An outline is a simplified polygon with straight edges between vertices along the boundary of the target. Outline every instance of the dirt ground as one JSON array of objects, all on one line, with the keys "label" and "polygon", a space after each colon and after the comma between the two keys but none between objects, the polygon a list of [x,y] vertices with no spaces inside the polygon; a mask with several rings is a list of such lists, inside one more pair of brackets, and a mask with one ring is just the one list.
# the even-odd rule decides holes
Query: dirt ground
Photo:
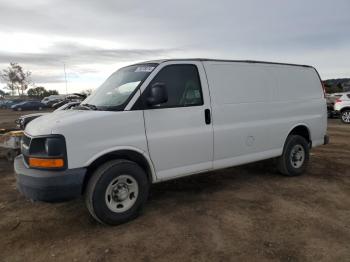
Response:
[{"label": "dirt ground", "polygon": [[[342,125],[339,120],[330,120],[329,125],[331,144],[312,150],[310,165],[306,174],[300,177],[288,178],[279,175],[273,167],[272,160],[181,179],[154,185],[143,215],[130,223],[114,227],[100,225],[91,218],[81,199],[59,204],[33,203],[21,196],[15,188],[15,181],[12,165],[0,159],[0,261],[175,261],[350,261],[350,125]],[[14,116],[9,117],[4,113],[0,113],[0,127],[6,122],[13,122]]]}]

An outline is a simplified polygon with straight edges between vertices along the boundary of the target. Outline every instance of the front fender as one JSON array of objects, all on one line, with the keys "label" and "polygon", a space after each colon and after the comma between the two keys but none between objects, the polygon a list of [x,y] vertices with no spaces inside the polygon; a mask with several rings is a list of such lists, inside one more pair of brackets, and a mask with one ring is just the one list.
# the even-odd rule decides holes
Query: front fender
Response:
[{"label": "front fender", "polygon": [[84,166],[86,167],[90,166],[93,162],[107,154],[120,152],[121,151],[131,151],[139,154],[143,156],[143,157],[147,162],[151,172],[152,178],[152,182],[156,182],[157,178],[154,166],[152,161],[148,154],[144,151],[136,147],[130,146],[117,146],[102,151],[96,154],[87,161]]}]

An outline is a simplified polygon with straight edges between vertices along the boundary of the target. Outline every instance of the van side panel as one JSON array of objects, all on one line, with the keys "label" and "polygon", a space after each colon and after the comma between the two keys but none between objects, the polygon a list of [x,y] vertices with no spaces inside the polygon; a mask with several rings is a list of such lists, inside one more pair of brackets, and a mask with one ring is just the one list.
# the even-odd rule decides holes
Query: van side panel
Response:
[{"label": "van side panel", "polygon": [[275,79],[273,94],[271,105],[268,109],[268,114],[271,116],[269,120],[271,127],[270,134],[272,138],[271,142],[274,148],[279,148],[283,147],[286,138],[292,128],[298,125],[303,125],[308,127],[313,147],[322,144],[326,133],[327,123],[327,110],[322,88],[317,72],[312,68],[307,67],[285,66],[281,66],[271,65],[268,70],[271,77]]},{"label": "van side panel", "polygon": [[267,120],[269,119],[268,108],[270,105],[273,89],[273,80],[266,73],[263,66],[255,64],[210,61],[204,62],[209,84],[211,97],[214,134],[214,168],[220,168],[232,165],[239,164],[271,157],[279,153],[272,150],[269,132],[270,127]]},{"label": "van side panel", "polygon": [[285,65],[212,61],[205,61],[204,65],[206,70],[211,96],[214,134],[214,168],[221,168],[279,156],[282,152],[286,137],[293,128],[299,125],[305,125],[310,132],[313,146],[321,144],[326,133],[327,120],[326,115],[326,106],[317,72],[313,68]]}]

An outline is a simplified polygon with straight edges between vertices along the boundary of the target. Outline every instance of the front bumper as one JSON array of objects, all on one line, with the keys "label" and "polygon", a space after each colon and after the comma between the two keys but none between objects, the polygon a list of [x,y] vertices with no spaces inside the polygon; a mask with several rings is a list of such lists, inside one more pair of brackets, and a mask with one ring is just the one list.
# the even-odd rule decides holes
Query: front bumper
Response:
[{"label": "front bumper", "polygon": [[14,160],[14,167],[16,175],[17,187],[20,192],[25,196],[33,200],[48,202],[59,202],[69,200],[78,197],[82,194],[83,185],[86,172],[86,168],[68,169],[63,171],[45,170],[41,170],[29,168],[24,164],[23,157],[24,156],[20,155]]}]

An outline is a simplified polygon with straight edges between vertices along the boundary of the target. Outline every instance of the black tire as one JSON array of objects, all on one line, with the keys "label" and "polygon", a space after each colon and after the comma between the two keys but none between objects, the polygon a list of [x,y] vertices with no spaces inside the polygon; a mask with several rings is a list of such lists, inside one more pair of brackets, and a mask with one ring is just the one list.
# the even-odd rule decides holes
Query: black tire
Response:
[{"label": "black tire", "polygon": [[[309,145],[307,141],[304,137],[297,135],[291,135],[287,137],[284,147],[282,156],[278,158],[278,169],[281,174],[288,176],[296,176],[300,175],[304,172],[307,167],[309,160]],[[292,160],[292,155],[296,146],[298,149],[298,144],[304,151],[304,155],[302,158],[300,155],[298,159],[304,159],[299,161],[298,165],[293,165],[292,162],[295,163]],[[297,166],[300,164],[301,162],[301,166]]]},{"label": "black tire", "polygon": [[[116,225],[124,223],[136,218],[141,212],[148,197],[149,189],[149,183],[145,172],[137,163],[127,160],[113,160],[103,164],[95,170],[87,185],[84,197],[88,209],[90,213],[95,219],[101,223],[111,225]],[[106,199],[106,190],[112,181],[123,174],[129,175],[137,182],[138,188],[138,192],[135,203],[126,211],[118,213],[113,211],[107,206]]]},{"label": "black tire", "polygon": [[341,119],[342,123],[349,124],[350,124],[350,117],[349,119],[350,114],[350,110],[346,109],[347,110],[343,110],[341,113]]},{"label": "black tire", "polygon": [[333,111],[329,111],[328,114],[328,118],[332,119],[336,117],[335,113]]}]

